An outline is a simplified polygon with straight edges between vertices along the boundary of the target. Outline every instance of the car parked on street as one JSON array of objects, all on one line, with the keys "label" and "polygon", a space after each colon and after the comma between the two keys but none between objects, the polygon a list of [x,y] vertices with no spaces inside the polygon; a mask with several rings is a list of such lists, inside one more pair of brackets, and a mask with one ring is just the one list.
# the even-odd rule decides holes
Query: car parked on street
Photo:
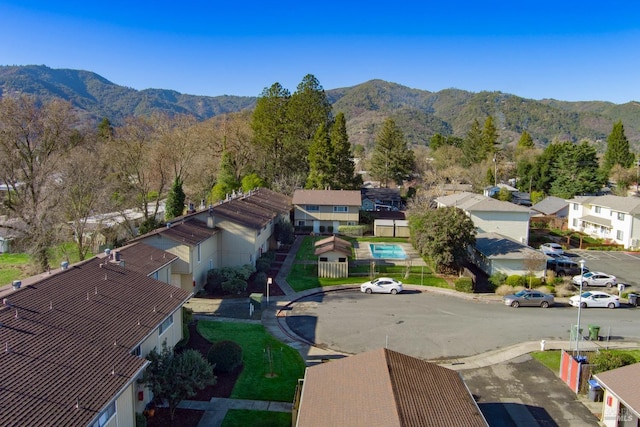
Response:
[{"label": "car parked on street", "polygon": [[554,304],[554,296],[534,290],[522,290],[514,294],[506,295],[503,298],[504,304],[515,308],[522,306],[534,306],[546,308]]},{"label": "car parked on street", "polygon": [[582,286],[601,286],[611,288],[617,284],[617,279],[615,276],[601,272],[593,271],[595,272],[588,272],[581,275],[577,275],[572,278],[573,285],[579,286],[582,281]]},{"label": "car parked on street", "polygon": [[578,295],[574,296],[569,299],[570,305],[577,307],[579,306],[583,308],[600,307],[604,307],[612,309],[620,307],[619,297],[600,291],[588,291]]},{"label": "car parked on street", "polygon": [[361,286],[361,292],[368,293],[368,294],[375,293],[384,293],[397,294],[403,291],[402,282],[392,278],[382,277],[363,283]]},{"label": "car parked on street", "polygon": [[545,243],[540,246],[540,249],[544,254],[549,255],[551,254],[556,255],[563,255],[564,251],[561,245],[560,244],[551,242],[552,243]]}]

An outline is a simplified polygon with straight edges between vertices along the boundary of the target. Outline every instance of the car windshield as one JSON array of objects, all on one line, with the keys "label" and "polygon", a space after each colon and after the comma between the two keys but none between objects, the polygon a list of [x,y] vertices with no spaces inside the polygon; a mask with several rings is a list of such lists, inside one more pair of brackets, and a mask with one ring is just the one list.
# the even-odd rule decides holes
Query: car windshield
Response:
[{"label": "car windshield", "polygon": [[587,298],[593,294],[590,292],[585,292],[580,296],[583,298]]},{"label": "car windshield", "polygon": [[523,290],[520,291],[515,294],[516,297],[522,297],[528,295],[528,292]]},{"label": "car windshield", "polygon": [[583,276],[584,278],[588,278],[592,276],[593,276],[594,273],[590,272],[586,272],[588,273],[584,273]]}]

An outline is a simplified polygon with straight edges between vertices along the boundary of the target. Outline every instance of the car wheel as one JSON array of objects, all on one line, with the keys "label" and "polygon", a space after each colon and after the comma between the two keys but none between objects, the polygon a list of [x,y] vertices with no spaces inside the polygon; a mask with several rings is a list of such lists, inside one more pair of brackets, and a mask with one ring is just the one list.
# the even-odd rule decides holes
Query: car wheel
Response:
[{"label": "car wheel", "polygon": [[396,294],[398,293],[397,289],[391,289],[391,294],[395,295]]},{"label": "car wheel", "polygon": [[544,308],[548,308],[549,306],[549,302],[545,301],[544,300],[541,304],[541,307]]},{"label": "car wheel", "polygon": [[613,303],[609,303],[608,306],[608,308],[613,309],[615,308],[615,304]]},{"label": "car wheel", "polygon": [[581,302],[580,305],[581,308],[587,308],[587,303],[585,302]]},{"label": "car wheel", "polygon": [[368,288],[364,291],[368,294],[371,294],[372,293],[372,289],[371,288]]},{"label": "car wheel", "polygon": [[558,272],[558,276],[560,277],[564,277],[565,276],[565,272],[561,270]]},{"label": "car wheel", "polygon": [[587,287],[588,286],[588,282],[584,281],[583,281],[582,285],[583,287]]},{"label": "car wheel", "polygon": [[611,282],[607,282],[605,286],[608,288],[611,288],[613,286]]},{"label": "car wheel", "polygon": [[518,301],[513,301],[511,304],[511,307],[516,308],[517,308],[521,305],[520,304]]}]

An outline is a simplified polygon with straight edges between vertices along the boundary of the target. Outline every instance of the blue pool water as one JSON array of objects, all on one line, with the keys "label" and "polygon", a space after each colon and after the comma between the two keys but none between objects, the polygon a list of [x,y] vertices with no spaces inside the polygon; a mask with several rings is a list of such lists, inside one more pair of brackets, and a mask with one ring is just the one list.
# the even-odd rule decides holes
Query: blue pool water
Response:
[{"label": "blue pool water", "polygon": [[369,244],[370,251],[373,258],[378,259],[406,259],[407,255],[401,246],[396,244]]}]

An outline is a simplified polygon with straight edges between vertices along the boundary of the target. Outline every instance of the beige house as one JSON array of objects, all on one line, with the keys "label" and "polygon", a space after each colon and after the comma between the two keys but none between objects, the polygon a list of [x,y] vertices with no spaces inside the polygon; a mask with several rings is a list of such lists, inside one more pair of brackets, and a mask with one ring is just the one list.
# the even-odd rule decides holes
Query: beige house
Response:
[{"label": "beige house", "polygon": [[204,287],[208,271],[216,268],[240,266],[246,264],[255,265],[256,260],[264,253],[278,246],[274,233],[277,222],[290,222],[291,198],[263,188],[246,193],[213,206],[169,221],[165,228],[158,229],[136,239],[149,245],[176,255],[180,259],[173,264],[171,284],[186,290],[197,292]]},{"label": "beige house", "polygon": [[640,378],[640,362],[597,374],[594,377],[604,390],[602,413],[600,421],[605,427],[630,426],[636,426],[640,425],[640,387],[638,387],[638,378]]},{"label": "beige house", "polygon": [[297,227],[312,227],[313,233],[337,233],[340,225],[358,225],[359,219],[359,213],[361,205],[361,195],[360,191],[354,190],[296,190],[293,195],[294,215],[294,225]]},{"label": "beige house", "polygon": [[349,258],[352,254],[351,244],[347,241],[334,236],[332,236],[315,242],[315,248],[314,255],[318,256],[318,277],[343,278],[348,276],[348,264]]},{"label": "beige house", "polygon": [[298,427],[368,427],[443,426],[487,427],[487,422],[458,372],[409,356],[387,349],[379,349],[317,365],[307,368],[293,409],[294,425]]},{"label": "beige house", "polygon": [[[172,347],[182,338],[182,307],[192,294],[152,278],[154,271],[161,272],[170,255],[164,256],[154,249],[138,245],[138,260],[134,262],[132,252],[126,251],[129,263],[104,254],[83,262],[25,280],[13,287],[1,289],[0,334],[4,349],[0,354],[2,424],[14,426],[135,426],[136,412],[141,413],[152,396],[138,381],[149,362],[144,358],[154,347],[159,349],[164,341]],[[161,257],[145,270],[142,260],[153,255]]]}]

